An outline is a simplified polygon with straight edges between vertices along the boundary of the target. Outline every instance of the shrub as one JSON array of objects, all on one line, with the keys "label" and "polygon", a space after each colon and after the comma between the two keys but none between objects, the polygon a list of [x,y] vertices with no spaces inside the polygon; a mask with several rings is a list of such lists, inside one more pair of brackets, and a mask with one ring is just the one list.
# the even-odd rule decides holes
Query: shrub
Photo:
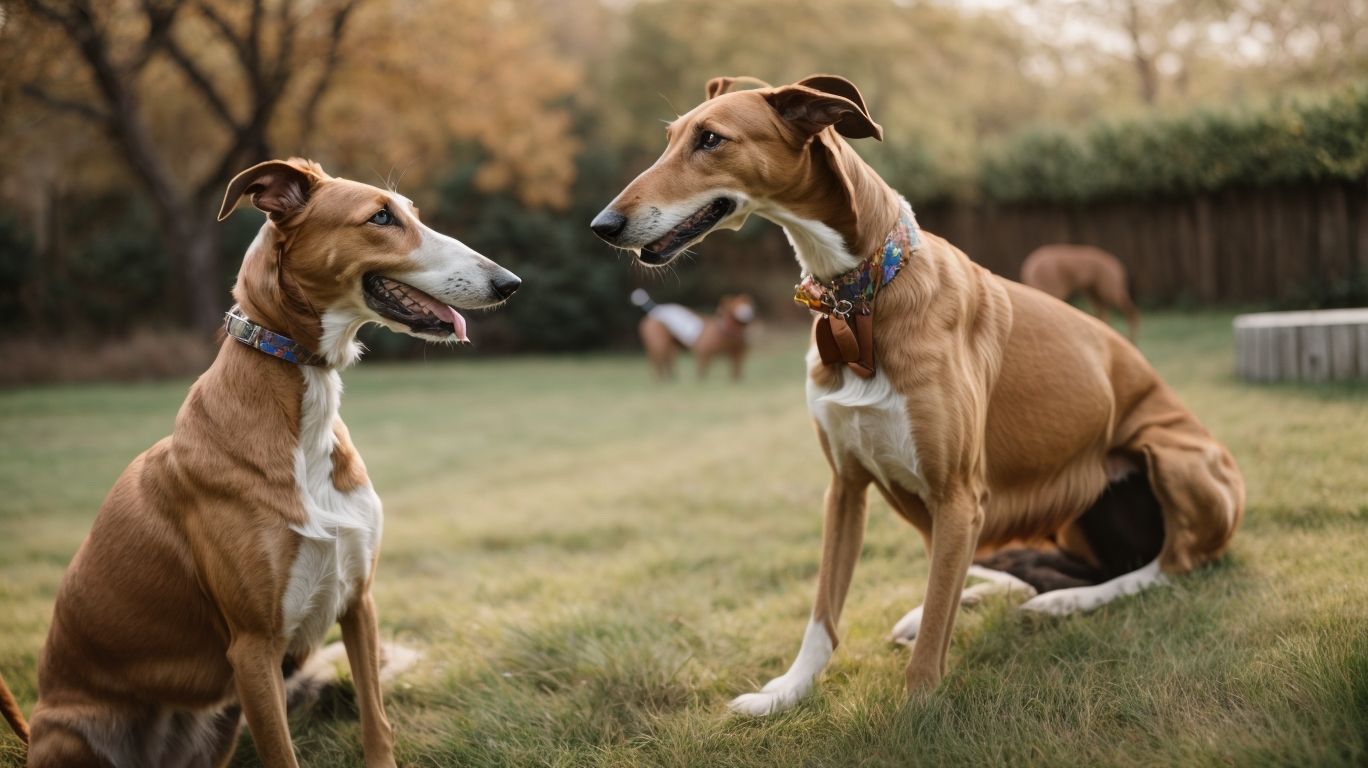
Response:
[{"label": "shrub", "polygon": [[1182,115],[1099,122],[1078,131],[1047,127],[1028,129],[986,149],[979,162],[978,187],[983,196],[997,201],[1074,203],[1105,199],[1130,199],[1209,192],[1231,187],[1261,187],[1291,183],[1362,179],[1368,172],[1368,84],[1326,97],[1296,101],[1280,101],[1258,108],[1221,110],[1203,109]]}]

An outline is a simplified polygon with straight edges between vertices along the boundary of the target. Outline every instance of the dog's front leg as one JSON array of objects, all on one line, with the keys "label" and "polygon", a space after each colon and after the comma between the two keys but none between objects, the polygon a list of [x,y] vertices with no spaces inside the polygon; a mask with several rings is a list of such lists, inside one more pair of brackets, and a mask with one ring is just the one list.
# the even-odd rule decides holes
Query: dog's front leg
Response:
[{"label": "dog's front leg", "polygon": [[238,694],[256,749],[264,765],[278,767],[296,768],[298,764],[292,748],[287,719],[284,684],[281,665],[284,650],[280,643],[268,637],[250,634],[243,634],[234,638],[228,650],[228,659],[233,669]]},{"label": "dog's front leg", "polygon": [[823,538],[823,553],[819,570],[816,600],[798,655],[787,672],[766,684],[760,692],[741,695],[728,705],[734,712],[757,716],[766,715],[789,709],[811,691],[816,678],[825,668],[838,642],[837,627],[862,544],[866,521],[868,476],[857,479],[843,477],[838,473],[833,478],[826,495],[826,510]]},{"label": "dog's front leg", "polygon": [[362,728],[364,756],[368,768],[393,768],[395,762],[393,754],[394,742],[392,729],[385,715],[379,677],[379,644],[376,614],[370,590],[366,587],[340,621],[342,634],[355,687]]},{"label": "dog's front leg", "polygon": [[983,521],[983,499],[981,493],[964,484],[952,488],[941,501],[931,507],[932,526],[930,570],[920,629],[914,642],[912,656],[906,671],[909,692],[936,687],[945,674],[949,643],[964,584]]}]

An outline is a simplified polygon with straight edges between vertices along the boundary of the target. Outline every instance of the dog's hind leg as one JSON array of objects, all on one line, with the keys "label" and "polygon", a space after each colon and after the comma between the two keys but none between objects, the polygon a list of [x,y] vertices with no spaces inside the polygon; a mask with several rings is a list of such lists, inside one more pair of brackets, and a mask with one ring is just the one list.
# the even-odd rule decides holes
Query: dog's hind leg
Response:
[{"label": "dog's hind leg", "polygon": [[1110,304],[1100,291],[1094,288],[1086,291],[1086,296],[1093,314],[1102,322],[1109,324],[1108,311]]},{"label": "dog's hind leg", "polygon": [[1126,272],[1118,266],[1118,269],[1109,272],[1100,279],[1094,290],[1097,297],[1105,299],[1105,303],[1114,308],[1124,316],[1128,325],[1128,336],[1133,343],[1137,338],[1139,324],[1139,315],[1128,290]]},{"label": "dog's hind leg", "polygon": [[868,476],[856,480],[835,474],[827,492],[822,557],[819,570],[817,594],[812,615],[806,629],[798,655],[786,673],[770,681],[758,692],[741,695],[728,704],[731,710],[740,714],[763,716],[789,709],[811,692],[816,678],[826,667],[838,641],[836,630],[862,544],[866,520]]},{"label": "dog's hind leg", "polygon": [[212,743],[208,752],[209,758],[209,765],[215,768],[225,768],[231,761],[236,749],[241,731],[242,717],[241,708],[235,704],[217,714],[213,724],[213,736]]},{"label": "dog's hind leg", "polygon": [[[960,603],[961,607],[973,606],[992,596],[1005,595],[1027,599],[1036,595],[1037,591],[1035,587],[1010,573],[972,564],[967,575],[983,581],[965,588],[961,595]],[[893,628],[889,639],[893,642],[904,645],[911,645],[920,630],[924,606],[918,605],[899,620]]]},{"label": "dog's hind leg", "polygon": [[1087,511],[1056,536],[1061,549],[1034,553],[1035,560],[1013,565],[1010,570],[1036,585],[1041,594],[1022,605],[1022,609],[1057,615],[1092,610],[1117,598],[1168,583],[1157,565],[1165,532],[1162,508],[1151,487],[1148,476],[1124,454],[1113,458],[1115,478]]},{"label": "dog's hind leg", "polygon": [[1021,609],[1053,615],[1063,615],[1094,610],[1120,597],[1136,594],[1152,587],[1168,585],[1169,581],[1161,571],[1157,559],[1139,569],[1122,575],[1101,584],[1056,590],[1040,594],[1023,603]]},{"label": "dog's hind leg", "polygon": [[58,721],[44,722],[43,718],[35,717],[27,763],[30,768],[114,768],[115,763],[97,753],[84,734],[70,724]]},{"label": "dog's hind leg", "polygon": [[1149,430],[1137,440],[1147,457],[1150,481],[1163,511],[1164,537],[1159,559],[1165,573],[1182,574],[1213,560],[1224,551],[1242,518],[1245,498],[1242,477],[1229,451],[1209,436],[1198,432],[1199,427],[1166,426]]}]

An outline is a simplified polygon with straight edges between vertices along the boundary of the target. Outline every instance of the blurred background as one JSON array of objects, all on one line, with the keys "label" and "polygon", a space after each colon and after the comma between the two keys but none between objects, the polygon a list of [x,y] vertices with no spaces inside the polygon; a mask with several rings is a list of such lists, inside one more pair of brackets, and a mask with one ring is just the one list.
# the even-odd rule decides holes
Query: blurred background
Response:
[{"label": "blurred background", "polygon": [[[1329,307],[1368,302],[1368,0],[823,0],[819,2],[596,0],[2,0],[0,10],[0,346],[5,382],[182,374],[201,370],[241,256],[262,218],[246,211],[221,224],[214,219],[228,178],[262,159],[299,155],[314,158],[333,174],[396,187],[421,205],[425,219],[520,273],[526,286],[504,312],[476,319],[477,353],[580,350],[633,344],[637,311],[625,298],[638,285],[659,299],[707,305],[723,292],[748,290],[770,322],[804,319],[787,298],[798,271],[780,229],[762,222],[707,240],[694,262],[647,274],[591,237],[588,219],[664,148],[663,122],[696,105],[710,76],[748,74],[779,84],[819,71],[843,74],[860,86],[887,139],[858,142],[858,150],[913,203],[923,227],[947,237],[985,266],[1013,278],[1028,251],[1045,242],[1096,243],[1122,258],[1141,306]],[[391,334],[369,335],[373,356],[449,355]]]}]

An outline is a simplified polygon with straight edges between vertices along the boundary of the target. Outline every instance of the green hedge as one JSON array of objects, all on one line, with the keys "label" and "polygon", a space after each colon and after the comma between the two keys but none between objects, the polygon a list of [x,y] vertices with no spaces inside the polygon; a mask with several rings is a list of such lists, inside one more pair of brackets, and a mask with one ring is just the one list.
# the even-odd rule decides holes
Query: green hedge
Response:
[{"label": "green hedge", "polygon": [[1042,127],[1021,132],[985,150],[980,160],[976,187],[984,198],[1007,202],[1080,202],[1103,199],[1128,199],[1207,192],[1235,186],[1256,187],[1282,183],[1361,179],[1368,175],[1368,83],[1316,100],[1284,101],[1242,110],[1201,110],[1178,116],[1101,122],[1078,131]]}]

